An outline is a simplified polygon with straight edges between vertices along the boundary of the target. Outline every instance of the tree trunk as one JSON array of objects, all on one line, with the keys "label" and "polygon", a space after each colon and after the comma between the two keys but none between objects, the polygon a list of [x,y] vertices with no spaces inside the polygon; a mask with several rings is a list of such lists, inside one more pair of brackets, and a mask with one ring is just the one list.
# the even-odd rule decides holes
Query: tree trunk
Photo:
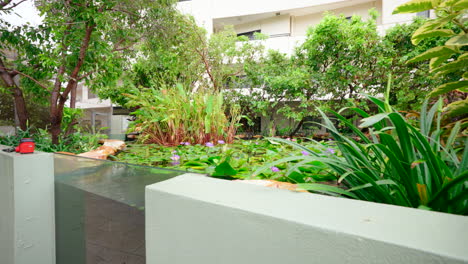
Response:
[{"label": "tree trunk", "polygon": [[66,99],[67,98],[60,97],[58,104],[54,107],[53,106],[54,110],[51,109],[51,127],[50,131],[52,139],[52,143],[54,144],[58,144],[59,142],[59,137],[62,131],[61,127],[63,115],[63,111]]},{"label": "tree trunk", "polygon": [[72,88],[70,94],[70,108],[76,108],[76,95],[77,83],[75,83]]},{"label": "tree trunk", "polygon": [[23,130],[27,130],[28,113],[22,90],[17,86],[11,74],[6,70],[2,59],[0,57],[0,76],[7,87],[12,89],[15,107],[16,107],[16,117],[18,118],[20,127]]},{"label": "tree trunk", "polygon": [[23,131],[27,130],[28,120],[29,119],[27,110],[26,105],[22,91],[15,85],[13,92],[15,106],[16,108],[16,112],[19,122],[20,127]]},{"label": "tree trunk", "polygon": [[65,63],[60,67],[55,81],[54,88],[52,92],[51,101],[50,112],[51,126],[50,131],[52,139],[52,144],[59,144],[59,137],[61,133],[61,127],[63,115],[63,110],[67,99],[69,94],[77,87],[77,83],[78,75],[84,62],[86,52],[89,46],[91,35],[96,25],[94,24],[87,24],[85,34],[82,43],[77,61],[75,66],[69,77],[68,83],[63,92],[61,92],[62,88],[60,78],[64,75],[65,71]]},{"label": "tree trunk", "polygon": [[302,118],[296,127],[290,134],[289,136],[292,138],[300,129],[302,126],[304,122],[305,118]]}]

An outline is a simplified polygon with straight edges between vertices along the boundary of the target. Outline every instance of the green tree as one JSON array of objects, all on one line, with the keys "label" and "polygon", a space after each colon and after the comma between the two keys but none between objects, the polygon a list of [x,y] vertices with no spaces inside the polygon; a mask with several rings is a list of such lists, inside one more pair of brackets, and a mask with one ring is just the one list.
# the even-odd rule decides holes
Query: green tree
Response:
[{"label": "green tree", "polygon": [[307,68],[311,81],[310,91],[308,100],[320,100],[321,104],[335,108],[341,108],[352,102],[360,101],[359,93],[365,93],[375,95],[382,92],[391,61],[389,55],[392,49],[383,42],[376,29],[376,13],[371,11],[372,17],[366,21],[362,20],[360,16],[354,16],[350,19],[346,19],[343,15],[337,16],[327,14],[319,24],[309,29],[306,40],[297,50],[296,57],[299,62]]},{"label": "green tree", "polygon": [[[17,56],[12,59],[2,55],[0,63],[0,75],[6,84],[13,92],[22,128],[26,125],[27,117],[26,107],[19,99],[24,98],[22,94],[26,92],[34,93],[38,91],[47,94],[50,107],[50,130],[54,144],[58,143],[61,132],[62,117],[66,101],[70,98],[70,106],[74,108],[76,97],[76,89],[78,82],[82,81],[95,90],[105,87],[114,86],[124,70],[125,63],[133,54],[132,47],[142,39],[146,32],[153,32],[160,29],[157,20],[168,10],[172,9],[172,1],[151,1],[147,0],[127,1],[114,1],[108,0],[96,2],[87,0],[73,1],[49,1],[43,0],[36,3],[39,10],[44,17],[43,24],[35,28],[27,26],[13,28],[3,21],[0,34],[1,51],[14,51]],[[21,81],[19,86],[9,80],[16,75],[21,75]]]},{"label": "green tree", "polygon": [[252,120],[256,117],[263,117],[268,119],[269,125],[267,134],[274,135],[278,127],[278,119],[276,114],[281,114],[288,118],[299,121],[309,112],[307,109],[310,103],[306,100],[301,100],[304,96],[304,90],[308,94],[311,90],[306,89],[309,85],[309,77],[304,68],[294,63],[292,59],[285,54],[275,50],[270,50],[263,55],[252,60],[248,60],[244,65],[245,78],[239,82],[238,89],[231,89],[229,93],[233,100],[239,103],[242,107],[243,114]]}]

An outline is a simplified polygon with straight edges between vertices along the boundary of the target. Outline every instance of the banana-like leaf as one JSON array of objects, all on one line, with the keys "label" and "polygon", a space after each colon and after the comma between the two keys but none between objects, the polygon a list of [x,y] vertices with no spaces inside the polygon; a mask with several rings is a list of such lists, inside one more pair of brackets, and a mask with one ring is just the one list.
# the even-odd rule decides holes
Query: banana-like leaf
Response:
[{"label": "banana-like leaf", "polygon": [[453,10],[455,11],[459,11],[464,9],[468,9],[468,0],[460,0],[456,2],[452,5]]},{"label": "banana-like leaf", "polygon": [[[427,38],[442,37],[449,37],[455,35],[455,31],[454,33],[451,29],[434,29],[436,30],[432,30],[421,32],[415,32],[412,36],[411,40],[414,45],[416,45],[423,40]],[[449,44],[448,44],[446,45],[451,45]]]},{"label": "banana-like leaf", "polygon": [[436,57],[431,59],[429,65],[431,70],[434,69],[439,66],[443,63],[447,61],[451,56],[452,55],[446,55],[444,56]]},{"label": "banana-like leaf", "polygon": [[462,100],[454,102],[446,106],[444,110],[448,116],[456,116],[468,113],[468,99],[464,99],[466,100]]},{"label": "banana-like leaf", "polygon": [[463,90],[463,89],[467,89],[468,85],[468,81],[464,80],[465,81],[459,81],[447,83],[444,84],[439,86],[432,91],[429,95],[431,97],[437,96],[452,91],[456,89]]},{"label": "banana-like leaf", "polygon": [[433,1],[429,0],[411,0],[397,7],[393,12],[393,14],[408,13],[415,13],[427,10],[432,9],[434,8],[433,3]]},{"label": "banana-like leaf", "polygon": [[454,37],[453,37],[446,42],[445,45],[463,46],[468,45],[468,34],[464,33],[465,34],[458,35]]},{"label": "banana-like leaf", "polygon": [[460,71],[465,72],[468,67],[468,53],[462,54],[464,55],[459,56],[457,60],[453,61],[442,66],[437,68],[432,69],[432,72],[436,74],[435,77],[446,75],[453,72]]},{"label": "banana-like leaf", "polygon": [[408,61],[407,63],[412,63],[426,60],[431,59],[437,57],[450,55],[456,53],[456,50],[450,47],[446,46],[442,46],[440,47],[436,47],[432,48]]}]

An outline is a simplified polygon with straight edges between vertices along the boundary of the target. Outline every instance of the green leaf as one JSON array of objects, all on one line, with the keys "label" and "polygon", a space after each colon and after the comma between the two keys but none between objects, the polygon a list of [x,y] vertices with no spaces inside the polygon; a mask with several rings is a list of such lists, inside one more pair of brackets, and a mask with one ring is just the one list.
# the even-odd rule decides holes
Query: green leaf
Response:
[{"label": "green leaf", "polygon": [[430,61],[430,69],[433,69],[437,67],[448,60],[451,56],[452,55],[445,55],[440,57],[432,58]]},{"label": "green leaf", "polygon": [[238,172],[234,169],[232,167],[227,160],[218,165],[217,167],[216,165],[215,172],[211,175],[214,176],[235,176],[237,173]]},{"label": "green leaf", "polygon": [[452,91],[456,89],[467,89],[468,85],[468,80],[463,80],[465,81],[459,81],[447,83],[444,84],[439,86],[432,91],[429,95],[431,97],[437,96]]},{"label": "green leaf", "polygon": [[[360,186],[357,186],[350,189],[348,191],[352,192],[354,191],[363,189],[368,188],[376,186],[370,183],[367,183]],[[376,185],[397,185],[393,180],[389,180],[387,179],[385,180],[381,180],[375,181]]]},{"label": "green leaf", "polygon": [[[427,38],[442,37],[449,37],[455,35],[455,31],[454,33],[451,29],[434,29],[436,30],[432,30],[421,32],[415,32],[412,36],[411,40],[414,45],[416,45],[421,41]],[[450,44],[446,43],[446,45],[452,45],[454,44]]]},{"label": "green leaf", "polygon": [[412,63],[426,60],[437,57],[450,55],[455,53],[457,52],[453,49],[447,46],[442,46],[440,47],[436,47],[432,48],[417,56],[408,61],[407,63]]},{"label": "green leaf", "polygon": [[468,53],[466,53],[458,57],[458,59],[440,67],[436,68],[431,71],[434,73],[436,73],[435,77],[446,75],[450,73],[458,71],[462,71],[465,72],[468,67]]},{"label": "green leaf", "polygon": [[300,183],[296,185],[299,190],[305,190],[309,191],[325,193],[330,194],[336,194],[345,195],[353,198],[358,199],[357,196],[350,192],[342,189],[338,187],[322,184],[314,183]]},{"label": "green leaf", "polygon": [[457,116],[468,113],[468,99],[464,99],[466,100],[462,100],[454,102],[448,105],[444,108],[444,110],[448,116],[453,117],[453,116]]},{"label": "green leaf", "polygon": [[379,122],[383,119],[387,117],[389,113],[382,113],[372,116],[368,117],[361,120],[362,123],[361,124],[359,127],[363,128],[368,127],[374,125],[374,124]]},{"label": "green leaf", "polygon": [[408,13],[415,13],[427,10],[432,9],[434,8],[433,3],[431,0],[411,0],[397,7],[393,12],[393,14]]},{"label": "green leaf", "polygon": [[455,11],[458,11],[466,9],[468,9],[468,0],[460,0],[456,2],[452,5],[452,9]]},{"label": "green leaf", "polygon": [[462,46],[468,45],[468,34],[465,33],[465,34],[454,36],[456,37],[453,37],[446,42],[445,45]]}]

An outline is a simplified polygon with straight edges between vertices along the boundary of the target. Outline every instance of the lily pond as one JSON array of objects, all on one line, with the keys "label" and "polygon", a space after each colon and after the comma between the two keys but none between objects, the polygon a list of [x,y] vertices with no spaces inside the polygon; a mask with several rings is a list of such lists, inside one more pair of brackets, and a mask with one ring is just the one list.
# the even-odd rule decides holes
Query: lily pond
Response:
[{"label": "lily pond", "polygon": [[[218,142],[208,142],[204,145],[195,145],[185,142],[176,147],[169,147],[154,145],[129,144],[125,150],[112,159],[123,162],[135,164],[169,168],[191,172],[203,173],[215,177],[227,179],[267,179],[295,183],[304,183],[330,181],[337,180],[336,176],[330,173],[321,162],[313,162],[302,163],[296,157],[310,155],[310,153],[278,142],[267,140],[237,140],[232,144],[226,144],[222,140]],[[291,139],[311,150],[329,155],[337,155],[332,141],[324,141],[320,143],[297,139]]]}]

